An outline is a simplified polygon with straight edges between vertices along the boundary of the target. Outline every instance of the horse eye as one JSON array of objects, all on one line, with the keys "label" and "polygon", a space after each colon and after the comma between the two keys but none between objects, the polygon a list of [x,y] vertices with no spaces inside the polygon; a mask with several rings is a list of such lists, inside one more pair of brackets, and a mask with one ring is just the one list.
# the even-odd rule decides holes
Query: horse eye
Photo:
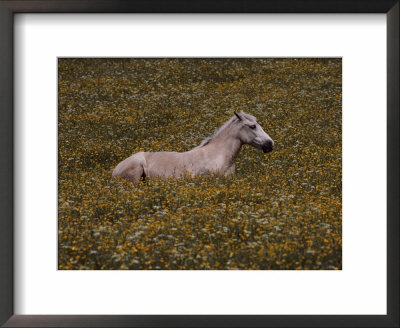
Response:
[{"label": "horse eye", "polygon": [[252,128],[250,129],[256,129],[256,125],[252,125],[248,127]]}]

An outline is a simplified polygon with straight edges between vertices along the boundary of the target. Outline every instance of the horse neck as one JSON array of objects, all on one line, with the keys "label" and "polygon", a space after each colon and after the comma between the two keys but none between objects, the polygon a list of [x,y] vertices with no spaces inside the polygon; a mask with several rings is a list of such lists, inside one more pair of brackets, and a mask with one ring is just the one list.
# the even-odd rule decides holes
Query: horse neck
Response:
[{"label": "horse neck", "polygon": [[214,151],[218,154],[222,154],[224,157],[226,162],[230,164],[234,162],[240,151],[242,144],[239,138],[236,137],[236,133],[230,129],[226,129],[228,130],[222,132],[212,140],[209,146],[214,148]]}]

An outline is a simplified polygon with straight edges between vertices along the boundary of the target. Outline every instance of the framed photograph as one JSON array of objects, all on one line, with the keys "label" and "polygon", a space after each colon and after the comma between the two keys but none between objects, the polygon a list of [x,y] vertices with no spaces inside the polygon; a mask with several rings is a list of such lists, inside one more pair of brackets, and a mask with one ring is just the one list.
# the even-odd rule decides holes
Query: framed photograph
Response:
[{"label": "framed photograph", "polygon": [[[342,270],[342,194],[342,58],[226,58],[58,58],[58,270]],[[283,106],[281,95],[289,90],[291,95]],[[271,126],[270,119],[276,123],[277,131]],[[283,148],[278,152],[277,138]]]},{"label": "framed photograph", "polygon": [[299,327],[357,326],[398,327],[399,290],[398,286],[399,108],[398,84],[399,1],[304,2],[276,1],[215,3],[94,1],[82,3],[63,1],[1,1],[1,151],[1,236],[0,323],[6,327],[71,326],[232,326]]}]

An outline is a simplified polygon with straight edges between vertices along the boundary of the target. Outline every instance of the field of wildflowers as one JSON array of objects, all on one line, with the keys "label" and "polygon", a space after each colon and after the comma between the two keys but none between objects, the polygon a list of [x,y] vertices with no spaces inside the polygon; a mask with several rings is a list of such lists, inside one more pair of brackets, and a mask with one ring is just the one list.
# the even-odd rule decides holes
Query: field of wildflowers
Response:
[{"label": "field of wildflowers", "polygon": [[[98,59],[60,58],[58,65],[58,269],[232,269],[342,269],[342,76],[341,59],[260,59],[213,59],[209,58],[161,59]],[[186,151],[196,146],[237,111],[241,110],[255,116],[260,124],[275,142],[275,150],[267,154],[248,146],[243,146],[236,163],[236,173],[229,178],[215,176],[146,181],[137,185],[118,179],[110,181],[112,169],[122,160],[139,151]]]}]

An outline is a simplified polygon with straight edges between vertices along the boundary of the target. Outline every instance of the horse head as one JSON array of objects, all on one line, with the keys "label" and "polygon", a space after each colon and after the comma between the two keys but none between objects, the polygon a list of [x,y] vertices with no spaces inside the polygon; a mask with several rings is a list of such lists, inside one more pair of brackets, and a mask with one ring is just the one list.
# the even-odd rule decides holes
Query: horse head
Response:
[{"label": "horse head", "polygon": [[250,145],[258,149],[263,150],[264,153],[267,153],[273,150],[274,146],[274,142],[271,138],[256,121],[255,117],[251,115],[242,112],[238,113],[234,112],[238,120],[236,121],[239,123],[238,136],[242,143]]}]

